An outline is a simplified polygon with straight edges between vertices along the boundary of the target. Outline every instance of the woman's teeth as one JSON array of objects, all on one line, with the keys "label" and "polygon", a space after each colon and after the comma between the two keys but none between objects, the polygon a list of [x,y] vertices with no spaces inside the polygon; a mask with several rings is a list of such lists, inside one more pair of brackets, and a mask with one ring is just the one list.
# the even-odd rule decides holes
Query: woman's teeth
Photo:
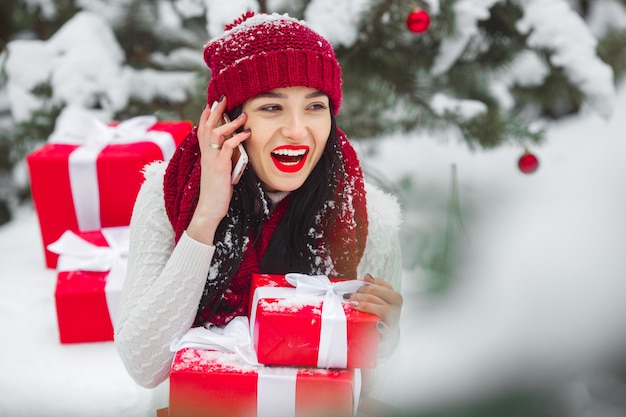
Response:
[{"label": "woman's teeth", "polygon": [[300,149],[296,150],[292,149],[280,149],[272,152],[273,157],[277,160],[282,164],[287,165],[293,165],[297,164],[306,153],[306,149]]},{"label": "woman's teeth", "polygon": [[280,149],[272,152],[274,155],[289,156],[303,156],[306,152],[306,150],[304,149],[295,150],[291,149]]}]

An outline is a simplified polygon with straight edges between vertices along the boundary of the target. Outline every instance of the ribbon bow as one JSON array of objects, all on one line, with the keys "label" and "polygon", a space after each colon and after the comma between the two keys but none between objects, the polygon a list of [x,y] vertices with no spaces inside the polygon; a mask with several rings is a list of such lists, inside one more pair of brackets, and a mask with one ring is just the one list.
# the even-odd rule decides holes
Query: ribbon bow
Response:
[{"label": "ribbon bow", "polygon": [[129,227],[119,227],[105,228],[100,231],[109,245],[108,247],[98,246],[85,240],[73,232],[68,230],[56,241],[46,246],[50,251],[60,255],[57,265],[57,272],[78,271],[91,271],[100,272],[109,271],[105,286],[105,293],[107,305],[113,326],[115,327],[120,296],[126,273],[127,260],[129,243]]},{"label": "ribbon bow", "polygon": [[189,348],[234,353],[245,362],[256,367],[256,371],[258,375],[257,386],[257,417],[291,416],[295,415],[296,405],[295,401],[296,393],[297,368],[268,368],[258,363],[250,335],[249,320],[244,316],[237,316],[223,328],[209,324],[208,326],[191,328],[179,339],[175,337],[170,346],[170,351],[175,352],[184,348]]},{"label": "ribbon bow", "polygon": [[115,126],[111,126],[94,117],[92,113],[80,107],[74,106],[68,106],[59,116],[56,122],[55,129],[48,139],[49,143],[80,145],[89,148],[101,149],[110,144],[132,143],[142,141],[155,141],[163,144],[168,153],[163,156],[167,159],[172,156],[175,150],[175,145],[171,140],[171,135],[164,131],[148,131],[158,120],[156,116],[149,115],[139,116],[123,121]]},{"label": "ribbon bow", "polygon": [[325,275],[309,275],[297,273],[287,273],[284,278],[295,288],[273,287],[260,287],[255,290],[251,314],[251,323],[254,323],[258,301],[263,298],[313,297],[322,299],[321,325],[317,367],[322,368],[347,368],[347,322],[345,312],[342,305],[344,294],[355,292],[362,286],[368,284],[363,280],[349,280],[333,282]]},{"label": "ribbon bow", "polygon": [[249,323],[247,317],[239,316],[233,319],[223,328],[210,324],[205,327],[196,327],[189,329],[180,339],[175,337],[170,346],[170,351],[175,352],[184,348],[189,348],[205,350],[212,350],[229,353],[235,353],[248,364],[256,366],[259,365],[250,335]]},{"label": "ribbon bow", "polygon": [[296,296],[317,296],[324,295],[325,299],[334,299],[339,301],[343,301],[343,295],[357,291],[362,286],[368,284],[364,281],[360,280],[346,280],[338,281],[333,283],[326,275],[309,275],[297,273],[287,273],[285,276],[286,280],[296,289]]},{"label": "ribbon bow", "polygon": [[61,113],[56,122],[55,129],[47,141],[50,143],[76,145],[80,146],[69,155],[69,169],[70,183],[79,229],[84,231],[101,229],[99,192],[96,160],[101,150],[109,144],[125,144],[139,142],[153,142],[161,149],[164,160],[170,159],[175,152],[176,144],[171,134],[163,131],[149,130],[157,121],[156,116],[140,116],[123,121],[116,126],[110,126],[94,117],[88,110],[75,106],[69,106]]}]

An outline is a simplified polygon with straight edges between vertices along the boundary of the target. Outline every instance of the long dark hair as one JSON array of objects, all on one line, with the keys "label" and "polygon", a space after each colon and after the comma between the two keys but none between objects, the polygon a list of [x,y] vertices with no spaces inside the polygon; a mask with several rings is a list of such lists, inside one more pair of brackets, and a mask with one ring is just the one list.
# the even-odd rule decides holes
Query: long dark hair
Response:
[{"label": "long dark hair", "polygon": [[[319,246],[317,235],[321,230],[324,248],[328,248],[328,235],[336,215],[327,204],[336,199],[335,189],[337,175],[343,175],[343,167],[335,119],[331,110],[331,131],[323,153],[318,163],[302,186],[291,193],[291,202],[282,220],[276,229],[260,265],[261,273],[285,274],[289,272],[298,272],[311,274],[328,273],[322,269],[324,265],[320,263],[320,256],[324,255],[317,252]],[[323,219],[318,218],[321,213],[330,217]]]},{"label": "long dark hair", "polygon": [[[336,215],[332,202],[342,198],[344,192],[335,188],[344,181],[337,181],[345,175],[334,111],[330,108],[331,130],[324,150],[319,161],[301,187],[289,194],[290,201],[285,213],[277,227],[260,263],[260,272],[267,273],[284,274],[288,272],[298,272],[311,274],[328,273],[324,262],[327,254],[320,252],[319,248],[328,248],[328,236]],[[228,212],[216,230],[215,241],[215,252],[196,321],[202,323],[207,317],[202,306],[212,305],[212,315],[219,308],[220,300],[240,266],[249,236],[258,237],[263,222],[269,215],[269,198],[262,188],[261,183],[252,166],[248,165],[240,181],[234,188]],[[234,120],[242,111],[241,105],[228,115]]]}]

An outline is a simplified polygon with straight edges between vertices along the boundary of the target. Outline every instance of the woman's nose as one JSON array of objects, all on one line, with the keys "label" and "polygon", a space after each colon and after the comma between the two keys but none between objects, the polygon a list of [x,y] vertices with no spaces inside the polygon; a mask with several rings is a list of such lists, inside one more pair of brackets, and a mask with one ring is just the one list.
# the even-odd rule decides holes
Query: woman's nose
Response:
[{"label": "woman's nose", "polygon": [[303,140],[306,136],[307,132],[307,128],[305,120],[303,116],[294,112],[287,115],[283,129],[283,135],[288,138],[295,142],[299,142]]}]

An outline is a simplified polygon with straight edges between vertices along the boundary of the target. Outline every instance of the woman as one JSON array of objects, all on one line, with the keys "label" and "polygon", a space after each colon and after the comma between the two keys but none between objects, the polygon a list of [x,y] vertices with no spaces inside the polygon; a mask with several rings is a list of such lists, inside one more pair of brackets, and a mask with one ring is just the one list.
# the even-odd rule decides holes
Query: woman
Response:
[{"label": "woman", "polygon": [[[361,278],[371,283],[349,297],[353,308],[380,316],[381,356],[387,356],[396,344],[402,298],[398,291],[401,272],[398,241],[399,211],[396,201],[379,190],[365,185],[358,159],[345,135],[336,127],[335,120],[342,99],[340,68],[330,44],[300,21],[284,15],[255,15],[248,12],[205,46],[204,57],[213,75],[208,87],[208,103],[197,126],[183,142],[169,164],[154,164],[146,167],[146,179],[137,198],[131,222],[131,242],[128,270],[115,337],[116,346],[130,375],[142,386],[153,387],[167,379],[174,354],[169,349],[170,343],[193,326],[209,322],[223,326],[236,316],[247,314],[250,274],[299,272],[349,278]],[[238,144],[243,143],[251,160],[238,185],[231,185],[232,155]],[[223,112],[229,113],[232,122],[220,123]]]}]

